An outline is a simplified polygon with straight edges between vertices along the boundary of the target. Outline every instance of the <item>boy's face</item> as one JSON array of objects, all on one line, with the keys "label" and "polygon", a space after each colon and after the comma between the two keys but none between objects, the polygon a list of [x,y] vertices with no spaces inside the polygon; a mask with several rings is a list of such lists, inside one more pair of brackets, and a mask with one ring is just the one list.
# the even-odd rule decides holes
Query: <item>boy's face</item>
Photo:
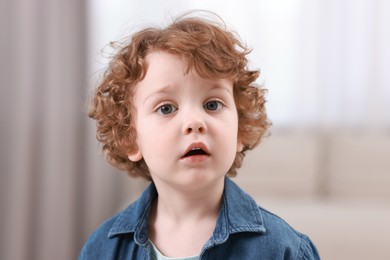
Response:
[{"label": "boy's face", "polygon": [[186,64],[180,57],[164,52],[152,52],[145,58],[148,66],[145,78],[136,85],[133,102],[136,110],[136,118],[135,125],[137,133],[137,140],[138,150],[129,153],[129,159],[133,161],[144,159],[149,168],[150,173],[156,185],[168,185],[172,187],[188,189],[196,187],[200,188],[223,180],[224,176],[230,168],[238,151],[243,147],[238,141],[238,120],[236,107],[233,95],[233,85],[231,81],[222,79],[204,79],[200,77],[192,70],[185,75]]}]

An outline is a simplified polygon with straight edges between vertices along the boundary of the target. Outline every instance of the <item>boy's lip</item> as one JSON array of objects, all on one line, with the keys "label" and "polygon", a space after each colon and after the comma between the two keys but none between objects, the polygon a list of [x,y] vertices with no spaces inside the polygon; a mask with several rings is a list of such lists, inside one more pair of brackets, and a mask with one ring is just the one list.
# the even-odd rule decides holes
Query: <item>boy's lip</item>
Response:
[{"label": "boy's lip", "polygon": [[187,147],[187,148],[184,152],[181,157],[182,159],[186,157],[186,154],[190,152],[193,149],[199,149],[203,150],[206,154],[204,155],[209,156],[210,154],[208,148],[204,143],[200,142],[197,142],[193,143]]}]

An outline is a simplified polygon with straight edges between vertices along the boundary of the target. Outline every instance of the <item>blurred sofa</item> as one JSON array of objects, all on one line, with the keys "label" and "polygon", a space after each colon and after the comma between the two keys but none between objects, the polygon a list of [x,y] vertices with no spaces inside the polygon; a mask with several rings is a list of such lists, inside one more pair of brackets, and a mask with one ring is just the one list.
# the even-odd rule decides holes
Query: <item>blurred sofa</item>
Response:
[{"label": "blurred sofa", "polygon": [[370,133],[363,131],[347,132],[285,131],[276,131],[264,140],[257,149],[248,153],[245,159],[244,164],[235,180],[263,206],[285,219],[294,227],[310,236],[319,249],[323,259],[386,259],[390,253],[388,245],[390,238],[390,165],[390,133]]}]

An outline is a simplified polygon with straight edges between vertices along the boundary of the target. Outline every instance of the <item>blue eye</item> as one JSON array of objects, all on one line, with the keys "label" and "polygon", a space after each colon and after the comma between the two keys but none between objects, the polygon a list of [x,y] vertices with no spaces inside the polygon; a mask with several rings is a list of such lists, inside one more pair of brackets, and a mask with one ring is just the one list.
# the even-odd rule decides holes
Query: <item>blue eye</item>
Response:
[{"label": "blue eye", "polygon": [[167,115],[172,113],[178,110],[177,109],[177,108],[172,105],[168,104],[165,104],[163,105],[159,107],[158,106],[157,112],[159,112],[161,114]]},{"label": "blue eye", "polygon": [[205,104],[204,105],[203,107],[207,110],[214,111],[216,111],[222,109],[223,105],[220,101],[219,101],[213,100],[215,101],[210,101]]}]

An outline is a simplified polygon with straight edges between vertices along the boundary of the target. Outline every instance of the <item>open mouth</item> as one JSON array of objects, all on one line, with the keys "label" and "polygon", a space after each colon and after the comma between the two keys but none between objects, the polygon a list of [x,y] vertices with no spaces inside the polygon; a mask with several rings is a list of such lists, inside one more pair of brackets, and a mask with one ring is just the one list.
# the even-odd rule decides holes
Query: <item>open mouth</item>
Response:
[{"label": "open mouth", "polygon": [[206,156],[210,154],[208,153],[202,149],[200,148],[193,148],[191,149],[185,154],[184,155],[182,158],[190,157],[191,156],[206,155]]}]

